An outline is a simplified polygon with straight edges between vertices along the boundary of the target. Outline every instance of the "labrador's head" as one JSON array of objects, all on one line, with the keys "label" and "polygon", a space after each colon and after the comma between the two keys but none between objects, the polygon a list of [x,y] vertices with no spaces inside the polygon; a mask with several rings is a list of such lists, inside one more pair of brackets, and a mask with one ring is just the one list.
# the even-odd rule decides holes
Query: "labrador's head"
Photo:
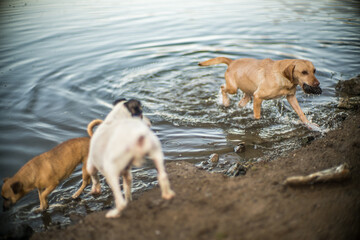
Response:
[{"label": "labrador's head", "polygon": [[305,60],[296,60],[289,62],[289,63],[285,68],[283,71],[283,75],[295,84],[296,84],[300,85],[304,92],[310,94],[321,94],[323,90],[319,87],[320,83],[316,77],[315,76],[316,69],[312,63],[312,62]]}]

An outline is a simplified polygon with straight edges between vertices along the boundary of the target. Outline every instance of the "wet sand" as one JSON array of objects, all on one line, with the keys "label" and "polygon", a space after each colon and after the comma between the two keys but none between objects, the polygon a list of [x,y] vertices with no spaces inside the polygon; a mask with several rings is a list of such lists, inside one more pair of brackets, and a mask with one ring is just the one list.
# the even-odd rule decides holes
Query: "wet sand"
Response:
[{"label": "wet sand", "polygon": [[[172,186],[177,195],[172,201],[161,200],[159,187],[134,196],[134,201],[130,203],[119,219],[105,219],[105,211],[91,214],[83,218],[77,218],[76,223],[64,229],[34,234],[31,239],[173,239],[330,239],[359,239],[360,233],[360,111],[353,112],[345,119],[341,128],[328,133],[322,138],[315,140],[308,145],[270,162],[263,162],[255,165],[243,176],[232,178],[198,169],[188,162],[170,162],[166,164]],[[289,176],[306,174],[336,166],[346,162],[350,167],[351,177],[346,181],[327,183],[322,183],[299,187],[290,187],[283,185],[283,181]]]}]

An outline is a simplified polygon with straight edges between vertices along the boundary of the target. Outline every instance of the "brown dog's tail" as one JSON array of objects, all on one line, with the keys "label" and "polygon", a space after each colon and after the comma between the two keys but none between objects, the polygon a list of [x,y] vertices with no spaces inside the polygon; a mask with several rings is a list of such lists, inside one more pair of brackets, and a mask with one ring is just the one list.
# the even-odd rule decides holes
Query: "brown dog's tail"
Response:
[{"label": "brown dog's tail", "polygon": [[104,121],[100,119],[94,119],[96,120],[92,120],[88,125],[87,128],[87,132],[90,137],[92,137],[93,133],[93,128],[98,125],[102,123]]},{"label": "brown dog's tail", "polygon": [[234,60],[224,57],[217,57],[203,62],[201,62],[197,65],[202,66],[206,66],[218,64],[224,63],[228,65]]}]

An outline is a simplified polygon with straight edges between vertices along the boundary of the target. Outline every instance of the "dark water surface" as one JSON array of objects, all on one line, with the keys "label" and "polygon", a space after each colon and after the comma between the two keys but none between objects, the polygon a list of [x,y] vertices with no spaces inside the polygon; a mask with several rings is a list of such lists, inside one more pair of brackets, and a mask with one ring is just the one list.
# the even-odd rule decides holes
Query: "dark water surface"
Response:
[{"label": "dark water surface", "polygon": [[[118,97],[135,98],[142,101],[145,113],[152,121],[154,130],[161,140],[167,161],[185,160],[197,163],[207,159],[213,152],[220,153],[220,161],[259,161],[301,146],[301,139],[314,134],[298,122],[298,118],[284,98],[263,103],[262,120],[254,121],[251,103],[241,110],[236,105],[242,93],[232,97],[233,101],[229,109],[219,105],[219,88],[224,82],[223,76],[227,66],[198,67],[196,63],[216,56],[282,59],[289,58],[308,59],[314,63],[323,91],[322,96],[309,96],[298,89],[298,100],[307,117],[325,131],[337,127],[339,114],[336,108],[337,97],[334,88],[339,79],[348,79],[360,73],[360,22],[359,15],[360,5],[355,1],[299,1],[295,0],[249,1],[236,0],[214,1],[209,0],[187,1],[115,1],[75,0],[56,1],[48,0],[8,1],[0,2],[0,178],[11,176],[32,157],[46,151],[68,139],[86,135],[86,126],[92,119],[105,117],[111,108],[111,102]],[[39,205],[37,191],[31,192],[6,213],[1,212],[0,223],[28,223],[35,231],[43,231],[54,225],[69,225],[71,215],[84,215],[113,205],[110,191],[103,185],[104,192],[98,199],[83,193],[78,201],[71,200],[71,196],[81,183],[81,170],[80,165],[71,177],[63,182],[49,197],[50,209],[44,214],[33,212]],[[150,188],[156,184],[156,172],[149,163],[143,168],[134,170],[134,193]],[[246,143],[246,152],[238,154],[233,152],[234,145],[242,141]]]}]

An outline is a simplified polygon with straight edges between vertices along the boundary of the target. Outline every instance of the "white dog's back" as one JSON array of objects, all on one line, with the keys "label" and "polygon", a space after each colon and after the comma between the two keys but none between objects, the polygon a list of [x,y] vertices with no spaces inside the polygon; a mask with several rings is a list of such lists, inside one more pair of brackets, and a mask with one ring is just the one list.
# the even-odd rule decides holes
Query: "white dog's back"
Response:
[{"label": "white dog's back", "polygon": [[158,139],[145,123],[140,118],[125,118],[112,123],[113,126],[98,130],[93,137],[90,144],[91,144],[89,156],[89,164],[92,164],[98,168],[102,172],[105,167],[112,168],[116,167],[119,170],[124,169],[129,164],[140,166],[145,155],[154,153],[154,151],[161,152],[161,145]]}]

